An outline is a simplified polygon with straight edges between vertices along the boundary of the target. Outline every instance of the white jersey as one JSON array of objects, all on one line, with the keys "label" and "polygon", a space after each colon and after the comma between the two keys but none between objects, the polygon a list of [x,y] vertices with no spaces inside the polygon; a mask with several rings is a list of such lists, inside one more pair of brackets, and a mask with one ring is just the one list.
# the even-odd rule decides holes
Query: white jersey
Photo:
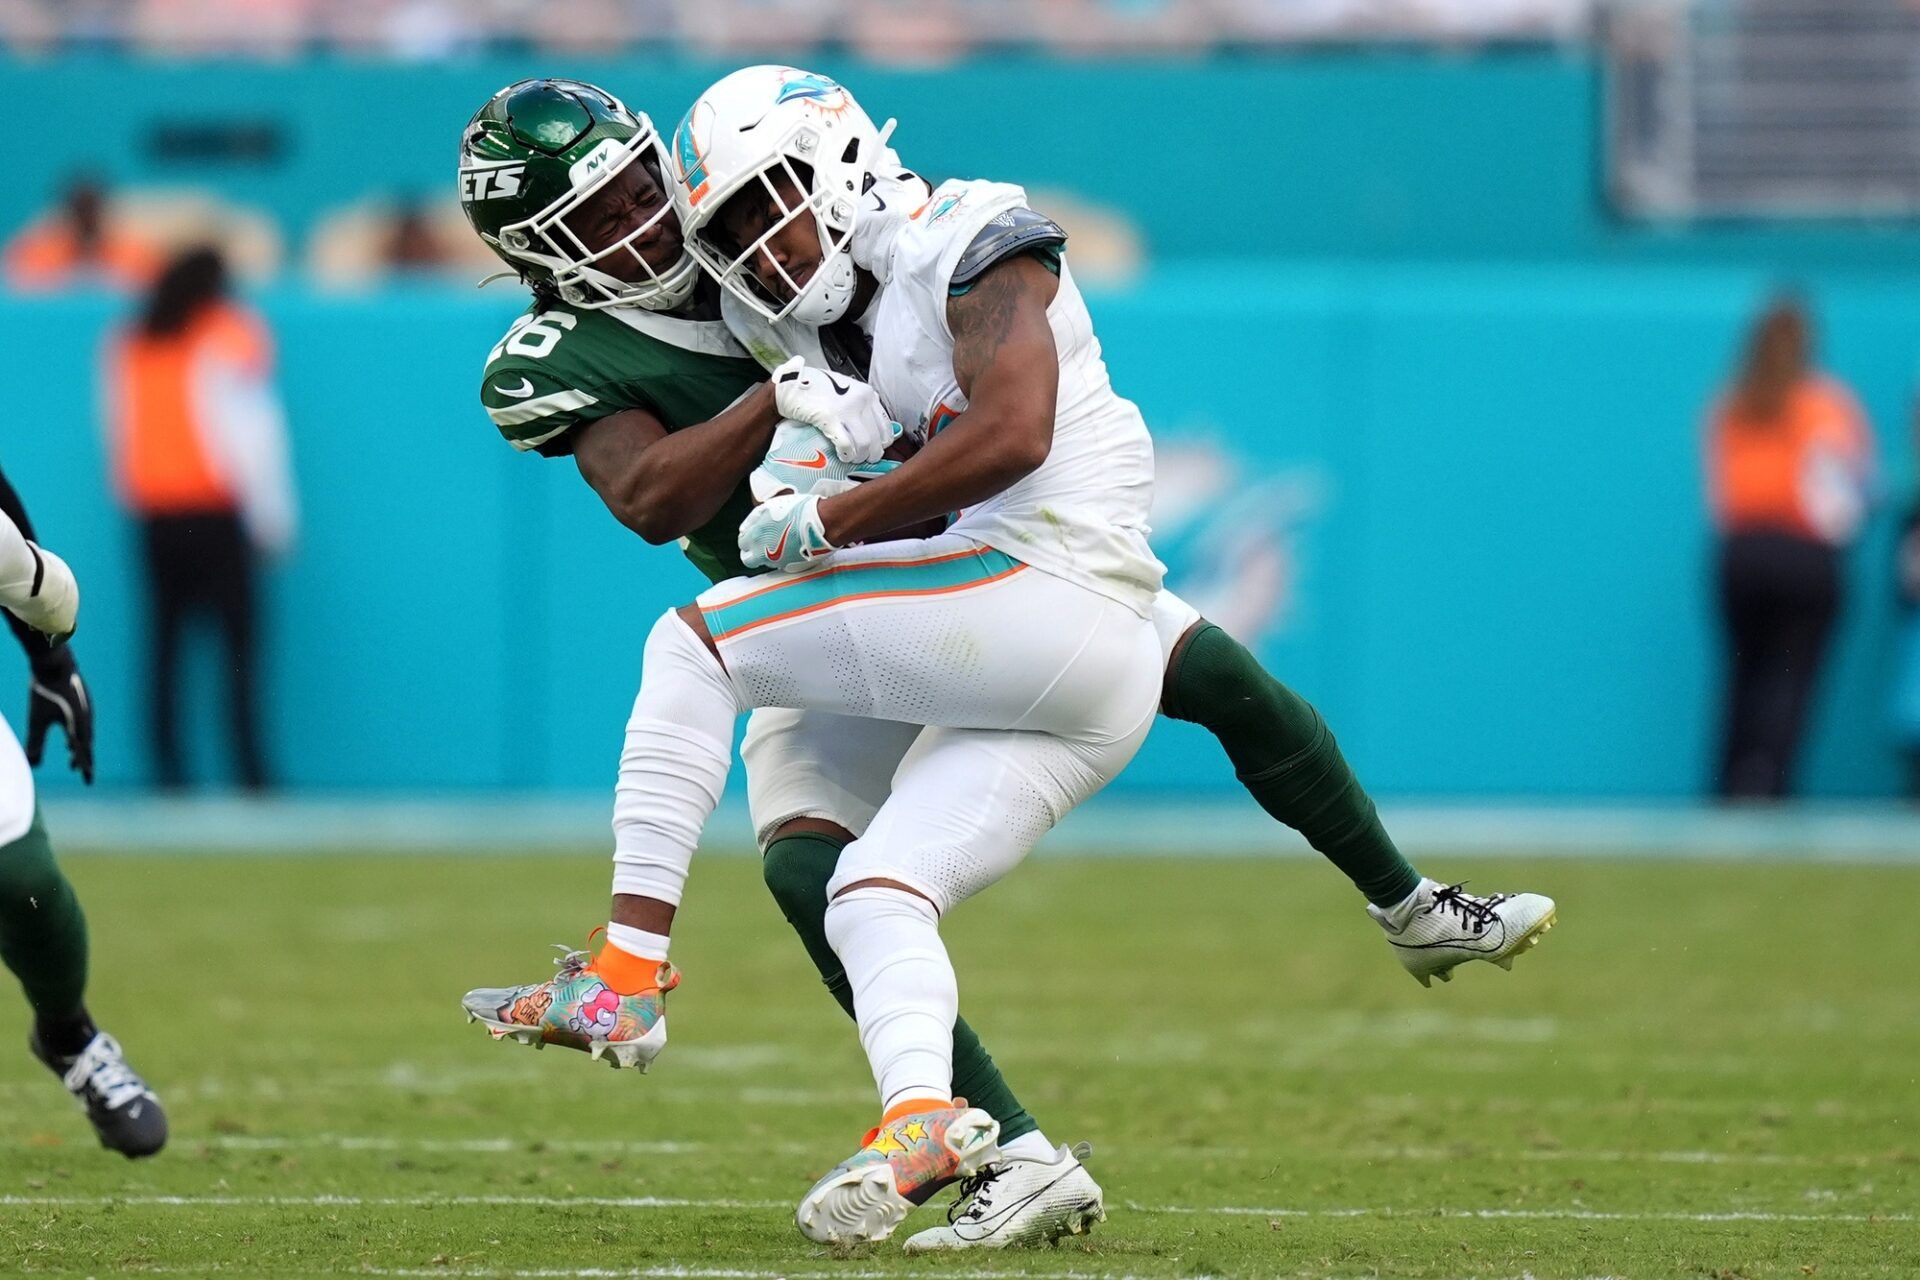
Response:
[{"label": "white jersey", "polygon": [[[1113,391],[1083,299],[1062,262],[1058,291],[1047,311],[1061,363],[1053,442],[1045,463],[1005,491],[955,515],[948,530],[1109,597],[1148,617],[1165,571],[1148,544],[1154,456],[1149,432],[1136,406]],[[873,342],[867,377],[888,410],[911,431],[935,434],[968,408],[953,368],[954,341],[947,323],[949,284],[967,247],[996,217],[1027,205],[1019,186],[956,179],[943,184],[862,262],[882,281],[878,297],[859,322]],[[725,306],[728,324],[763,364],[776,352],[822,358],[821,337],[800,325],[749,321],[744,306]]]}]

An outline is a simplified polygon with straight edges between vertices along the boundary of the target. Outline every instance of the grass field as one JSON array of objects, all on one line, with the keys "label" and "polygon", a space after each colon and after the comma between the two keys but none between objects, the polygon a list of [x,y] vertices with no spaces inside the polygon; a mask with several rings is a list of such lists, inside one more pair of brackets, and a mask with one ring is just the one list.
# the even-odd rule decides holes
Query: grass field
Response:
[{"label": "grass field", "polygon": [[1428,992],[1400,972],[1346,885],[1317,861],[1037,861],[952,920],[965,1009],[1056,1140],[1092,1139],[1112,1218],[1086,1243],[1037,1252],[910,1260],[890,1244],[836,1255],[807,1244],[791,1226],[791,1203],[871,1122],[875,1099],[850,1026],[822,991],[743,857],[700,864],[674,953],[688,976],[673,1004],[673,1044],[651,1076],[606,1071],[578,1055],[494,1043],[461,1020],[456,999],[467,986],[525,980],[547,970],[547,942],[578,941],[603,913],[604,860],[573,858],[67,859],[96,926],[96,1009],[163,1092],[176,1124],[174,1146],[160,1159],[135,1165],[101,1152],[53,1082],[18,1049],[26,1016],[8,999],[0,1018],[0,1270],[101,1274],[802,1277],[820,1275],[1773,1277],[1920,1276],[1920,869],[1549,861],[1436,867],[1485,888],[1526,886],[1559,896],[1562,925],[1509,975],[1480,964]]}]

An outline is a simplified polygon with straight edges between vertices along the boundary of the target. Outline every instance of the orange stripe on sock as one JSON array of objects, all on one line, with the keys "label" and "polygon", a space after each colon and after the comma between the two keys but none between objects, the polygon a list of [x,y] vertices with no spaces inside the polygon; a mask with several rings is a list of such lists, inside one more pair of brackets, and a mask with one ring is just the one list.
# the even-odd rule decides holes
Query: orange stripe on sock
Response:
[{"label": "orange stripe on sock", "polygon": [[949,1098],[931,1097],[904,1100],[887,1109],[883,1115],[881,1123],[883,1127],[897,1120],[912,1116],[951,1108],[955,1103]]},{"label": "orange stripe on sock", "polygon": [[660,972],[665,962],[660,959],[637,956],[608,942],[603,944],[593,961],[592,968],[613,992],[622,996],[633,995],[660,988]]},{"label": "orange stripe on sock", "polygon": [[730,630],[714,633],[711,637],[716,644],[731,640],[762,627],[850,603],[887,598],[914,598],[970,590],[1002,580],[1029,567],[1024,563],[1017,563],[1002,572],[968,582],[933,588],[852,593],[755,620]]}]

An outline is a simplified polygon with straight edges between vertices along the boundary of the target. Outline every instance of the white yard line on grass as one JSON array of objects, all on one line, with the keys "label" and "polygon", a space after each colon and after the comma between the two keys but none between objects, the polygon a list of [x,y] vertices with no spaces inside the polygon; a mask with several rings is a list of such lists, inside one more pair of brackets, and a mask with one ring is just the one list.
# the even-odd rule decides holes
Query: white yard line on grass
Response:
[{"label": "white yard line on grass", "polygon": [[[317,1272],[306,1268],[286,1274],[329,1274],[399,1278],[434,1277],[461,1280],[827,1280],[915,1280],[933,1273],[947,1280],[1165,1280],[1126,1272],[1031,1269],[907,1271],[834,1266],[830,1269],[763,1269],[662,1266],[643,1268],[528,1269],[439,1267],[423,1268],[385,1268],[366,1266],[338,1272]],[[217,1265],[191,1268],[130,1264],[115,1268],[118,1274],[146,1275],[275,1274],[250,1267],[239,1273]],[[1378,1273],[1296,1271],[1271,1273],[1275,1280],[1378,1280]],[[1530,1271],[1511,1275],[1457,1277],[1453,1280],[1536,1280]],[[1216,1274],[1182,1272],[1182,1280],[1225,1280]],[[1626,1280],[1615,1275],[1592,1275],[1579,1280]]]},{"label": "white yard line on grass", "polygon": [[[214,1135],[199,1139],[187,1138],[183,1141],[215,1149],[239,1151],[324,1150],[450,1154],[527,1154],[550,1153],[575,1154],[696,1155],[719,1150],[722,1144],[699,1141],[595,1139],[519,1139],[502,1137],[457,1139],[412,1138],[321,1133],[295,1136]],[[815,1149],[796,1143],[759,1145],[759,1150],[791,1148],[792,1154],[802,1154]]]},{"label": "white yard line on grass", "polygon": [[[1864,1154],[1844,1153],[1815,1155],[1759,1152],[1590,1150],[1574,1148],[1529,1148],[1516,1151],[1471,1147],[1358,1147],[1306,1153],[1196,1143],[1154,1150],[1152,1159],[1292,1159],[1432,1162],[1471,1159],[1493,1162],[1630,1163],[1723,1166],[1760,1166],[1864,1168],[1903,1160],[1901,1153]],[[324,1150],[480,1155],[530,1153],[623,1155],[705,1155],[735,1145],[703,1141],[546,1138],[427,1138],[321,1133],[304,1135],[214,1135],[198,1139],[199,1145],[214,1149],[239,1151]],[[818,1153],[818,1144],[779,1142],[760,1145],[760,1149],[786,1155]],[[1102,1144],[1108,1154],[1128,1154],[1121,1144]]]},{"label": "white yard line on grass", "polygon": [[[790,1201],[717,1198],[478,1195],[377,1197],[325,1195],[309,1196],[181,1195],[77,1196],[32,1196],[0,1195],[0,1207],[47,1208],[123,1207],[402,1208],[504,1207],[655,1209],[726,1209],[765,1210],[790,1208]],[[1133,1212],[1175,1215],[1286,1218],[1368,1218],[1719,1223],[1724,1222],[1796,1223],[1915,1223],[1920,1216],[1908,1213],[1814,1213],[1735,1210],[1712,1212],[1644,1211],[1601,1211],[1577,1207],[1526,1209],[1391,1208],[1387,1207],[1327,1208],[1125,1204]]]},{"label": "white yard line on grass", "polygon": [[[1596,1150],[1573,1148],[1531,1148],[1514,1151],[1472,1147],[1458,1148],[1352,1148],[1331,1153],[1331,1158],[1347,1157],[1379,1162],[1483,1160],[1498,1163],[1503,1161],[1565,1163],[1641,1163],[1720,1166],[1773,1166],[1862,1168],[1902,1162],[1909,1158],[1895,1151],[1876,1155],[1847,1153],[1805,1154],[1695,1150],[1656,1151]],[[1250,1157],[1257,1154],[1249,1149],[1245,1154]],[[1319,1158],[1328,1158],[1328,1153],[1319,1153]]]},{"label": "white yard line on grass", "polygon": [[[426,1268],[357,1267],[340,1272],[315,1272],[304,1268],[293,1274],[331,1274],[379,1277],[436,1277],[457,1280],[807,1280],[814,1277],[847,1278],[851,1280],[890,1280],[927,1273],[836,1267],[830,1270],[716,1268],[676,1266],[624,1269],[614,1268],[536,1269],[468,1268],[447,1266]],[[937,1274],[955,1280],[1150,1280],[1146,1277],[1116,1272],[1070,1271],[941,1271]],[[134,1266],[116,1268],[120,1274],[151,1275],[203,1275],[223,1273],[222,1267],[175,1268]],[[242,1275],[275,1274],[249,1267]],[[1186,1280],[1217,1280],[1221,1278],[1199,1275]]]},{"label": "white yard line on grass", "polygon": [[339,1207],[392,1208],[502,1207],[660,1209],[688,1208],[767,1209],[792,1207],[786,1200],[746,1200],[726,1198],[626,1197],[570,1197],[527,1195],[371,1196],[337,1195],[286,1196],[213,1195],[43,1196],[0,1195],[0,1207],[179,1207],[264,1208]]},{"label": "white yard line on grass", "polygon": [[1761,1211],[1680,1212],[1676,1211],[1604,1211],[1575,1208],[1521,1209],[1382,1208],[1378,1207],[1305,1209],[1246,1206],[1184,1206],[1126,1203],[1125,1209],[1146,1213],[1203,1216],[1235,1216],[1281,1218],[1371,1218],[1712,1223],[1723,1222],[1798,1223],[1912,1223],[1920,1220],[1920,1215],[1904,1213],[1847,1213],[1819,1214]]},{"label": "white yard line on grass", "polygon": [[[1696,1150],[1633,1151],[1605,1149],[1531,1148],[1514,1151],[1473,1147],[1353,1147],[1308,1153],[1259,1148],[1197,1144],[1165,1147],[1152,1152],[1152,1159],[1268,1160],[1275,1159],[1437,1162],[1470,1159],[1493,1163],[1652,1164],[1743,1167],[1868,1168],[1906,1160],[1901,1152],[1806,1154]],[[320,1133],[301,1135],[214,1134],[202,1137],[182,1136],[182,1144],[234,1152],[272,1152],[292,1150],[473,1155],[538,1154],[700,1156],[731,1148],[734,1144],[694,1140],[527,1138],[435,1138]],[[776,1142],[762,1144],[760,1150],[781,1155],[819,1154],[819,1144]],[[30,1138],[0,1141],[0,1149],[38,1147],[45,1142]],[[1102,1144],[1109,1157],[1129,1155],[1122,1144]]]}]

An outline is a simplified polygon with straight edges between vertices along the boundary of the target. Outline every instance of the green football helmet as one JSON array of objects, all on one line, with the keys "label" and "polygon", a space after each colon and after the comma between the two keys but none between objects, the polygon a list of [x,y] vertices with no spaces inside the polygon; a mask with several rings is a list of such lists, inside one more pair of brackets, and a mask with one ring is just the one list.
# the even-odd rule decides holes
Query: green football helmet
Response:
[{"label": "green football helmet", "polygon": [[[669,311],[685,302],[697,284],[699,267],[682,246],[673,264],[661,270],[646,262],[642,248],[657,251],[655,236],[644,247],[635,243],[674,214],[665,180],[668,153],[649,119],[593,85],[565,79],[531,79],[514,83],[494,94],[466,125],[460,150],[459,185],[462,208],[475,231],[513,270],[530,283],[549,283],[567,303],[591,310],[622,305]],[[590,247],[566,219],[637,160],[646,169],[659,193],[659,209],[608,245]],[[677,221],[667,227],[677,239]]]}]

